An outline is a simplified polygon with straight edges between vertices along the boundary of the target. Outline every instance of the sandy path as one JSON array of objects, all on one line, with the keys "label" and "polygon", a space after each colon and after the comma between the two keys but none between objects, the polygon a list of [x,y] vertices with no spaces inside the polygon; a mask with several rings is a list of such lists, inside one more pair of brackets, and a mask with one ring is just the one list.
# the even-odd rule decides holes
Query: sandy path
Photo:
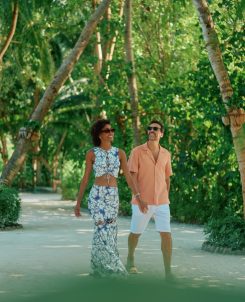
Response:
[{"label": "sandy path", "polygon": [[[69,282],[73,283],[90,278],[88,275],[90,271],[89,266],[91,243],[93,228],[92,222],[87,212],[83,213],[82,219],[78,219],[73,216],[72,209],[73,203],[69,201],[61,201],[59,194],[40,194],[22,193],[22,213],[20,221],[25,229],[10,231],[0,232],[0,301],[12,301],[39,296],[45,294],[52,294]],[[214,254],[203,251],[200,248],[204,239],[202,227],[183,224],[172,223],[173,243],[173,270],[178,282],[178,289],[187,285],[191,288],[216,288],[225,292],[244,292],[245,298],[245,256],[226,255]],[[136,256],[137,264],[140,274],[131,278],[144,278],[158,282],[163,277],[163,268],[159,236],[154,229],[154,224],[150,223],[146,232],[142,235]],[[125,262],[127,251],[127,236],[129,232],[130,218],[119,218],[119,226],[118,243],[121,259]]]}]

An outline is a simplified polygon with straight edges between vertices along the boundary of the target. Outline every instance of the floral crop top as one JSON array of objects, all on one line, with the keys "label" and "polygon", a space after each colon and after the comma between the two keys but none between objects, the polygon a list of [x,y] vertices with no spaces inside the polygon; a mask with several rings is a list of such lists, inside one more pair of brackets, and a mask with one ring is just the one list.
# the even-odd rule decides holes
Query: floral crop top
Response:
[{"label": "floral crop top", "polygon": [[112,147],[107,151],[99,147],[95,147],[94,146],[93,151],[95,155],[95,161],[93,165],[94,173],[95,173],[95,177],[99,177],[103,175],[111,175],[117,178],[118,176],[120,166],[119,153],[119,149],[115,147]]}]

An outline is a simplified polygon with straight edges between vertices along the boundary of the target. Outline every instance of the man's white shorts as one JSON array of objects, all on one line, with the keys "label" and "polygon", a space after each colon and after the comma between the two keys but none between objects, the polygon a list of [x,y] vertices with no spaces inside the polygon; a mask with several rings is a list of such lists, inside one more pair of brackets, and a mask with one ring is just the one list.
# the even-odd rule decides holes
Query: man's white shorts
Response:
[{"label": "man's white shorts", "polygon": [[149,205],[148,208],[148,212],[144,214],[140,210],[138,205],[132,204],[132,213],[131,226],[130,230],[132,233],[139,234],[143,233],[148,224],[150,219],[154,216],[156,231],[161,232],[171,232],[170,223],[170,209],[168,204],[156,205]]}]

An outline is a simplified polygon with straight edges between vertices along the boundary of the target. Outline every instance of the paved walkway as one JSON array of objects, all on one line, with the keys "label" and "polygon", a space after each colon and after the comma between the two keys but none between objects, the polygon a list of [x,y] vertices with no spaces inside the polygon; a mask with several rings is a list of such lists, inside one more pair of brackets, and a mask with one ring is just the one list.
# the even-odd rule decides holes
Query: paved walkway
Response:
[{"label": "paved walkway", "polygon": [[[22,193],[22,213],[20,221],[25,227],[21,230],[0,232],[0,301],[33,301],[44,295],[55,295],[59,301],[70,301],[72,294],[65,300],[65,289],[69,287],[75,296],[77,291],[75,284],[83,290],[82,296],[91,294],[91,286],[95,291],[99,289],[89,275],[90,270],[89,265],[93,225],[88,213],[84,212],[81,219],[74,218],[72,208],[75,204],[70,201],[61,201],[59,194],[40,194]],[[172,223],[173,245],[173,272],[177,279],[175,294],[182,288],[203,289],[216,289],[227,297],[231,294],[239,294],[236,301],[244,295],[245,302],[245,256],[213,254],[200,250],[204,238],[201,226]],[[160,239],[154,228],[154,224],[150,223],[147,230],[142,236],[136,254],[137,265],[140,271],[140,275],[128,277],[136,287],[137,282],[143,287],[151,281],[155,284],[164,284],[162,258],[160,248]],[[121,258],[125,263],[127,251],[127,236],[129,232],[130,218],[119,218],[119,225],[118,244]],[[100,301],[119,301],[119,296],[116,300],[110,294]],[[57,292],[62,293],[62,297],[57,297]],[[196,292],[199,302],[201,301],[198,292]],[[95,281],[101,284],[105,281]],[[183,297],[183,291],[179,297]]]}]

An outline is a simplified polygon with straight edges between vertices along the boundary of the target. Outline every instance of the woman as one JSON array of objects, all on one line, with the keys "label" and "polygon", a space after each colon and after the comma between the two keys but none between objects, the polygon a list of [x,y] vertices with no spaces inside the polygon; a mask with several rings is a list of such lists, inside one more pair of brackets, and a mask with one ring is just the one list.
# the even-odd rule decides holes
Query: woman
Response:
[{"label": "woman", "polygon": [[112,146],[115,129],[112,128],[109,120],[102,119],[97,121],[91,128],[91,132],[94,148],[88,151],[86,157],[86,166],[84,175],[82,179],[75,208],[75,214],[77,217],[81,216],[80,209],[82,200],[92,169],[94,170],[95,176],[95,181],[89,195],[88,204],[88,208],[94,221],[94,234],[92,243],[91,260],[91,265],[94,275],[105,276],[115,274],[126,275],[127,272],[119,257],[117,246],[117,221],[119,202],[117,183],[118,172],[121,166],[127,182],[133,193],[140,203],[142,203],[137,189],[131,178],[127,165],[127,159],[124,151]]}]

